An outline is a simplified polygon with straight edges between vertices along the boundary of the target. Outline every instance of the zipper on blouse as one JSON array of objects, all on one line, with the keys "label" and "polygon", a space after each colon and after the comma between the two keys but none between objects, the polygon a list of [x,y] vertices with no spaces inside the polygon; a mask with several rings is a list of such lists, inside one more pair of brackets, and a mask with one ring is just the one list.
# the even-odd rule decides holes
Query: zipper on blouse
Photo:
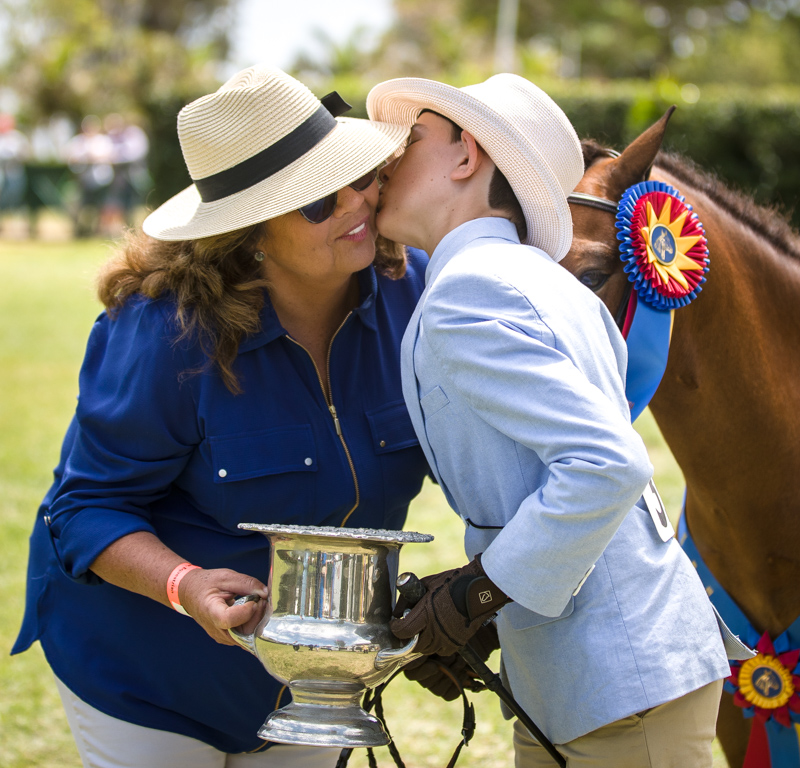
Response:
[{"label": "zipper on blouse", "polygon": [[340,423],[336,411],[335,406],[331,405],[330,404],[329,409],[333,417],[335,426],[336,432],[339,437],[342,437],[342,433]]},{"label": "zipper on blouse", "polygon": [[360,501],[360,491],[357,477],[353,461],[347,445],[344,439],[338,416],[333,401],[330,373],[330,360],[333,343],[338,333],[347,321],[352,312],[349,312],[332,337],[328,348],[326,364],[327,368],[327,392],[320,372],[313,357],[304,346],[287,334],[286,338],[293,342],[308,354],[317,375],[323,395],[334,422],[336,433],[341,442],[352,474],[355,490],[355,503],[345,516],[338,527],[344,527],[347,521],[359,505]]}]

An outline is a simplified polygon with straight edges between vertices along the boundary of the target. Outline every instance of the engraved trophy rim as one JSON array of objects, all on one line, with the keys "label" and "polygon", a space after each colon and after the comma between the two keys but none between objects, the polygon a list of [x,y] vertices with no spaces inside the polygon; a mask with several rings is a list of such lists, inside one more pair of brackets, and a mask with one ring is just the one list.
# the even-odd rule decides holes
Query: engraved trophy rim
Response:
[{"label": "engraved trophy rim", "polygon": [[290,525],[282,524],[240,523],[237,528],[269,534],[303,535],[316,536],[337,539],[354,539],[368,541],[407,543],[427,543],[434,540],[434,535],[417,532],[367,528],[344,528],[329,526]]}]

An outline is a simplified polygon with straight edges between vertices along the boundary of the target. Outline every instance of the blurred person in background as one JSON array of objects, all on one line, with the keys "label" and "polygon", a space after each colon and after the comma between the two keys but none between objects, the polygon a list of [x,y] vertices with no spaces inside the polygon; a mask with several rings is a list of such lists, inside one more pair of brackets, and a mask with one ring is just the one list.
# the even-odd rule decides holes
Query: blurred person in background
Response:
[{"label": "blurred person in background", "polygon": [[67,152],[67,146],[75,134],[75,127],[71,120],[64,113],[57,113],[36,124],[30,134],[33,158],[34,162],[45,164],[64,162]]},{"label": "blurred person in background", "polygon": [[85,238],[98,234],[100,225],[100,213],[105,203],[106,196],[114,177],[112,164],[114,153],[114,148],[110,137],[103,132],[101,119],[95,115],[87,115],[82,119],[80,132],[69,141],[66,147],[66,160],[70,169],[77,177],[80,192],[77,210],[74,213],[74,235],[78,238]]},{"label": "blurred person in background", "polygon": [[26,135],[16,129],[16,122],[14,116],[6,113],[0,113],[0,215],[20,209],[24,204],[26,188],[26,178],[25,165],[31,155],[31,145]]},{"label": "blurred person in background", "polygon": [[128,121],[119,113],[111,113],[102,121],[105,131],[111,142],[112,148],[111,158],[113,178],[104,200],[100,218],[100,231],[102,235],[114,237],[120,235],[125,226],[131,226],[133,209],[143,200],[143,190],[147,186],[148,176],[146,163],[149,147],[149,143],[146,133],[137,125]]},{"label": "blurred person in background", "polygon": [[227,629],[257,621],[266,603],[233,605],[234,596],[255,593],[265,598],[269,566],[268,537],[236,528],[243,522],[400,529],[428,469],[403,401],[400,380],[400,340],[422,289],[423,260],[382,239],[376,246],[377,166],[400,147],[408,130],[339,116],[349,107],[334,93],[319,101],[306,87],[276,68],[256,67],[241,71],[218,90],[187,105],[177,119],[182,149],[193,184],[149,215],[141,233],[131,234],[99,275],[99,296],[107,308],[93,326],[81,372],[78,408],[66,434],[54,482],[38,512],[31,540],[26,614],[13,653],[22,652],[38,639],[52,668],[84,766],[95,768],[216,768],[334,766],[340,750],[264,743],[256,735],[268,712],[289,702],[287,693],[254,656],[234,644]]}]

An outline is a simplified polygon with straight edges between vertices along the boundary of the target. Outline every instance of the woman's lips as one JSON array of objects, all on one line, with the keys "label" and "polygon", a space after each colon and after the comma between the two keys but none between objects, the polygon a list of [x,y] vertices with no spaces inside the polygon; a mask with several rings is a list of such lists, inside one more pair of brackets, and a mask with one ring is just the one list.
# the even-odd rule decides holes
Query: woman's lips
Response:
[{"label": "woman's lips", "polygon": [[369,233],[368,225],[369,217],[364,218],[358,225],[342,236],[339,239],[357,242],[365,239]]}]

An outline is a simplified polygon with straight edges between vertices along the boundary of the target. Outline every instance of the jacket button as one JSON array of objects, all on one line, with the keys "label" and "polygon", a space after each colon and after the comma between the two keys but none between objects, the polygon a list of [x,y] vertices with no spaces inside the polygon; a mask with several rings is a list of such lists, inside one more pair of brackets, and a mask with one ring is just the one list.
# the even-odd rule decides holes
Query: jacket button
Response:
[{"label": "jacket button", "polygon": [[51,518],[49,514],[44,515],[44,519],[45,525],[49,527],[51,523]]},{"label": "jacket button", "polygon": [[227,470],[223,468],[218,471],[218,475],[223,478],[227,476]]},{"label": "jacket button", "polygon": [[379,444],[380,447],[383,448],[386,446],[386,442],[383,440],[381,440]]},{"label": "jacket button", "polygon": [[313,463],[313,459],[309,457],[307,457],[304,461],[305,465],[307,466],[311,466]]}]

